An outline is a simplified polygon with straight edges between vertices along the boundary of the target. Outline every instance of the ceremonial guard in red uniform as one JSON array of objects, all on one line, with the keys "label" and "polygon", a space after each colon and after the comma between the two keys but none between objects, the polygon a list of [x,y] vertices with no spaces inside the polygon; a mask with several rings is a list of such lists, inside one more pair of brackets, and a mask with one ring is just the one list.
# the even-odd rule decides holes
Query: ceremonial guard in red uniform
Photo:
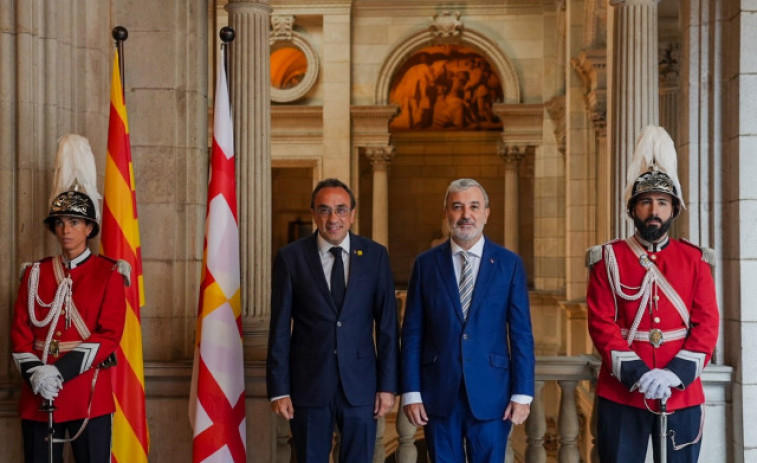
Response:
[{"label": "ceremonial guard in red uniform", "polygon": [[[704,418],[703,407],[705,399],[700,377],[714,350],[718,333],[719,316],[711,267],[714,262],[714,251],[668,237],[668,228],[684,206],[676,170],[676,155],[672,140],[662,128],[649,126],[641,132],[629,170],[626,195],[627,213],[634,222],[636,230],[634,236],[591,248],[587,254],[587,263],[591,270],[587,296],[589,332],[602,361],[597,387],[599,399],[598,446],[600,462],[644,462],[651,434],[655,461],[667,454],[667,462],[697,462]],[[664,404],[667,410],[666,448],[661,450],[659,409]]]},{"label": "ceremonial guard in red uniform", "polygon": [[61,255],[46,258],[24,268],[15,307],[11,333],[14,361],[24,380],[19,406],[26,462],[62,461],[62,443],[55,443],[52,459],[48,454],[48,409],[42,410],[43,406],[54,406],[53,417],[56,442],[68,433],[76,462],[110,462],[111,414],[115,411],[110,372],[106,368],[111,365],[123,331],[126,310],[124,284],[128,282],[128,265],[95,255],[88,249],[88,239],[96,236],[99,230],[98,194],[95,186],[94,161],[87,139],[76,135],[67,135],[60,140],[52,200],[45,226],[59,239]]}]

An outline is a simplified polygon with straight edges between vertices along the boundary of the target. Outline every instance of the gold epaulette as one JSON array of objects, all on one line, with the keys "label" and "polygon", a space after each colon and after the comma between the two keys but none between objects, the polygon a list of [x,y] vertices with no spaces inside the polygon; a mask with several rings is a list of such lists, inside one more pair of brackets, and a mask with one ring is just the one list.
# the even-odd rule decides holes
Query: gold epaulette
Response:
[{"label": "gold epaulette", "polygon": [[707,247],[697,245],[691,242],[684,238],[681,238],[680,241],[701,251],[702,255],[702,260],[709,264],[713,269],[716,265],[717,259],[717,253],[714,249]]}]

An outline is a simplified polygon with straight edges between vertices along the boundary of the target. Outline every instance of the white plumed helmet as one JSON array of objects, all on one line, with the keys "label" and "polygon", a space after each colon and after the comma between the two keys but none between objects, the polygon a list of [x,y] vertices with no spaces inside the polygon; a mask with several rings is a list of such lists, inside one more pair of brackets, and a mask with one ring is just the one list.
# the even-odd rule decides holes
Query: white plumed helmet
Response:
[{"label": "white plumed helmet", "polygon": [[643,193],[652,192],[658,192],[670,194],[673,198],[674,216],[678,214],[685,206],[677,173],[677,155],[673,141],[663,127],[648,125],[643,129],[638,137],[633,157],[627,172],[627,183],[625,198],[628,216],[631,216],[631,210],[637,196]]}]

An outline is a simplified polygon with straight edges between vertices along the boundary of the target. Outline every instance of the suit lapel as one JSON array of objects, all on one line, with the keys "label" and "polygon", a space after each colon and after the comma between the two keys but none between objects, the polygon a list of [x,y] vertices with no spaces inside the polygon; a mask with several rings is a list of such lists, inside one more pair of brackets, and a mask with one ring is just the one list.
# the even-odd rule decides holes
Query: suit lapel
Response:
[{"label": "suit lapel", "polygon": [[484,246],[481,258],[478,275],[475,284],[468,316],[469,319],[473,314],[480,304],[480,301],[485,297],[486,291],[494,274],[495,260],[492,256],[490,242],[485,238]]},{"label": "suit lapel", "polygon": [[455,277],[454,267],[453,267],[450,241],[448,239],[444,244],[440,245],[437,249],[436,257],[442,282],[442,286],[446,289],[454,311],[461,323],[465,322],[462,312],[462,307],[460,301],[459,284]]},{"label": "suit lapel", "polygon": [[317,242],[317,230],[313,235],[311,239],[306,242],[306,248],[304,253],[307,264],[313,275],[313,280],[333,311],[339,313],[334,303],[326,281],[324,271],[318,251]]},{"label": "suit lapel", "polygon": [[[350,232],[349,274],[344,301],[342,305],[342,310],[350,306],[350,300],[353,296],[352,295],[359,291],[356,287],[355,283],[360,275],[366,271],[366,266],[362,255],[363,247],[361,238]],[[358,251],[360,251],[361,256],[358,256]]]}]

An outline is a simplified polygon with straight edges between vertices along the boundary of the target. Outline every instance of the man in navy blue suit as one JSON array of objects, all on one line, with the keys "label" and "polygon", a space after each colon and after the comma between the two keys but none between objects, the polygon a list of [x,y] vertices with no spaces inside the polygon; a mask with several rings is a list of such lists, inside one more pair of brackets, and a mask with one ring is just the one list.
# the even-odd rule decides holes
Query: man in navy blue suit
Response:
[{"label": "man in navy blue suit", "polygon": [[272,303],[267,366],[267,389],[273,411],[290,421],[298,463],[328,463],[335,426],[341,435],[340,461],[346,463],[366,463],[372,461],[376,434],[376,419],[383,416],[394,406],[398,385],[398,329],[393,280],[386,247],[349,232],[355,217],[355,199],[348,187],[338,179],[325,179],[317,185],[311,196],[311,213],[318,231],[279,250],[274,264],[272,283]]},{"label": "man in navy blue suit", "polygon": [[535,360],[526,277],[521,259],[515,254],[484,237],[483,230],[490,212],[488,197],[483,187],[473,179],[458,179],[449,184],[445,198],[444,213],[452,235],[451,239],[417,256],[409,285],[402,334],[401,392],[404,412],[415,426],[423,426],[431,461],[437,463],[463,463],[467,460],[472,463],[500,463],[504,461],[507,440],[512,424],[522,424],[528,417],[533,396]]}]

